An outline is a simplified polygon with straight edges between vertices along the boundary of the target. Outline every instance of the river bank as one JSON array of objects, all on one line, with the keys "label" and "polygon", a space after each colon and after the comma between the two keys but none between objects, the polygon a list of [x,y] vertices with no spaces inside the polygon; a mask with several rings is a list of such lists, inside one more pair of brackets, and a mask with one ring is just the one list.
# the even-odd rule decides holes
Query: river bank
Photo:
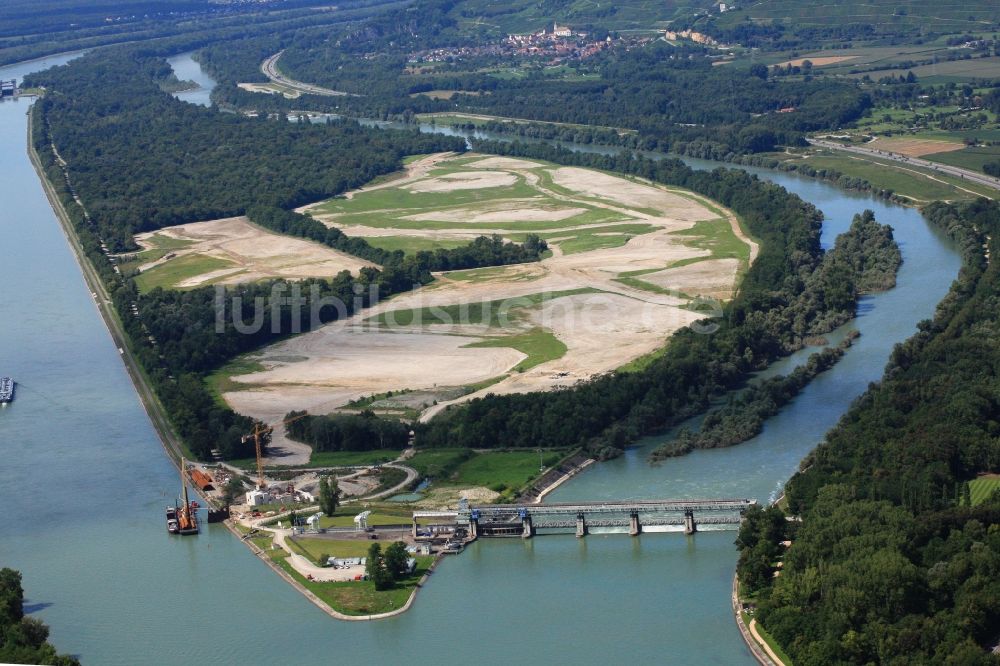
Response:
[{"label": "river bank", "polygon": [[29,110],[27,125],[27,150],[31,164],[43,188],[46,197],[63,232],[84,280],[94,299],[96,307],[121,355],[123,363],[131,379],[137,394],[159,437],[165,452],[180,470],[180,459],[190,455],[174,431],[158,398],[149,383],[131,348],[130,343],[106,287],[85,254],[66,211],[43,167],[32,140],[33,124],[33,114]]},{"label": "river bank", "polygon": [[[197,538],[170,538],[162,528],[163,504],[177,493],[177,471],[165,455],[103,322],[86,301],[90,298],[24,148],[27,100],[0,103],[0,194],[11,203],[11,214],[0,219],[0,257],[8,271],[9,287],[0,293],[0,355],[5,370],[23,386],[18,401],[0,417],[0,436],[8,453],[0,472],[0,500],[16,519],[0,522],[0,552],[6,564],[24,572],[30,613],[51,625],[51,642],[91,663],[127,666],[138,662],[228,664],[239,654],[249,663],[319,661],[334,653],[346,660],[404,661],[440,650],[440,636],[456,627],[473,639],[448,642],[449,658],[485,664],[560,663],[605,666],[627,653],[634,664],[756,664],[734,624],[729,598],[736,559],[732,532],[700,532],[692,538],[654,533],[634,538],[596,533],[578,541],[572,535],[474,542],[462,556],[442,560],[412,611],[380,622],[334,622],[278,576],[262,575],[261,561],[220,525],[209,525]],[[824,246],[847,227],[853,215],[867,207],[894,227],[905,257],[895,290],[863,299],[854,327],[863,334],[835,369],[817,379],[755,439],[734,448],[700,452],[650,467],[647,452],[665,438],[653,438],[615,460],[593,465],[554,491],[548,501],[697,496],[769,497],[870,382],[877,380],[894,344],[911,336],[919,319],[930,317],[960,266],[952,245],[913,210],[791,174],[745,169],[784,186],[825,211]],[[23,69],[3,69],[3,78],[23,77]],[[114,586],[103,576],[80,573],[115,571]],[[686,160],[699,168],[717,168],[717,163]]]}]

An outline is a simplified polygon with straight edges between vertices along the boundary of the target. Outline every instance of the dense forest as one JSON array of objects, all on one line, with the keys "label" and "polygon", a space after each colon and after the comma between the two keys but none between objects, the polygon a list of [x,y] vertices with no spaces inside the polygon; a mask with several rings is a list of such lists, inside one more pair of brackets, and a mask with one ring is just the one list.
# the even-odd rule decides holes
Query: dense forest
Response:
[{"label": "dense forest", "polygon": [[[628,152],[615,156],[576,153],[548,145],[481,142],[476,149],[626,173],[685,188],[714,199],[739,214],[747,230],[762,242],[762,252],[745,276],[735,299],[727,306],[715,332],[706,336],[689,327],[674,334],[665,352],[640,371],[607,375],[570,389],[531,395],[490,395],[449,410],[416,429],[418,446],[465,446],[477,449],[504,446],[533,446],[542,440],[552,446],[584,446],[592,455],[611,457],[643,435],[659,432],[705,410],[713,398],[741,385],[752,371],[766,366],[770,361],[801,347],[806,339],[829,331],[853,316],[859,290],[854,272],[859,264],[879,273],[886,268],[894,273],[895,245],[875,246],[869,259],[847,258],[819,271],[824,256],[818,242],[822,213],[780,187],[735,170],[695,171],[676,160],[654,161]],[[853,235],[892,240],[868,214],[859,217]],[[861,244],[849,239],[845,252],[853,252]]]},{"label": "dense forest", "polygon": [[58,666],[79,666],[78,660],[69,656],[59,655],[51,644],[47,642],[49,630],[44,623],[36,619],[24,616],[24,594],[21,575],[18,571],[4,567],[0,571],[0,663],[40,664]]},{"label": "dense forest", "polygon": [[402,155],[464,149],[464,142],[456,138],[365,128],[347,120],[326,124],[271,122],[182,103],[161,91],[156,83],[173,73],[165,61],[138,50],[104,50],[32,76],[29,83],[54,90],[38,102],[36,116],[64,160],[77,195],[83,199],[103,241],[112,252],[136,249],[132,234],[175,224],[243,214],[250,205],[266,205],[290,208],[338,194],[398,168]]},{"label": "dense forest", "polygon": [[385,449],[399,450],[407,447],[410,431],[408,426],[398,421],[379,418],[369,411],[361,414],[340,414],[325,416],[308,415],[304,412],[291,411],[285,416],[287,435],[292,439],[304,442],[312,446],[314,451],[361,451]]},{"label": "dense forest", "polygon": [[[242,439],[251,421],[220,405],[206,389],[203,376],[236,356],[292,333],[346,316],[378,299],[428,283],[431,271],[538,260],[547,245],[535,236],[520,245],[485,236],[463,247],[408,256],[381,251],[307,217],[280,209],[338,193],[399,167],[404,154],[464,149],[464,141],[442,137],[362,128],[351,122],[317,125],[250,119],[181,103],[159,90],[156,81],[170,71],[161,59],[125,49],[91,55],[37,77],[50,90],[33,111],[33,144],[77,231],[85,251],[107,286],[136,354],[179,434],[194,455],[205,458],[216,448],[224,457],[243,457],[251,451]],[[303,236],[384,264],[381,269],[364,268],[355,279],[348,273],[293,284],[278,280],[223,289],[203,288],[186,292],[158,289],[140,295],[134,282],[116,272],[107,252],[133,247],[132,233],[175,223],[249,211],[256,222],[280,232]],[[264,326],[251,325],[261,310],[274,314]],[[220,305],[229,308],[220,321]]]},{"label": "dense forest", "polygon": [[[1000,659],[987,651],[1000,640],[1000,500],[998,493],[972,507],[967,483],[981,473],[1000,471],[1000,406],[996,382],[1000,368],[1000,269],[988,259],[998,251],[1000,204],[983,200],[965,205],[934,203],[924,211],[928,219],[954,237],[963,249],[964,268],[933,319],[920,324],[918,333],[895,349],[882,381],[863,394],[787,485],[788,511],[801,517],[801,523],[787,523],[778,508],[755,512],[740,534],[740,577],[747,590],[758,594],[757,618],[797,664],[862,663],[948,664],[996,664]],[[792,542],[786,553],[777,542],[787,538]],[[777,560],[784,560],[779,577],[773,574]]]}]

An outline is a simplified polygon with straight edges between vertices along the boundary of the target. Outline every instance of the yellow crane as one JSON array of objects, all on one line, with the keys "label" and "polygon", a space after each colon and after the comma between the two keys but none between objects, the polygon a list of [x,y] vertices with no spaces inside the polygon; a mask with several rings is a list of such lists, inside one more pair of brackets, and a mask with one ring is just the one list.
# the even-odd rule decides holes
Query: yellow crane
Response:
[{"label": "yellow crane", "polygon": [[257,472],[257,489],[262,490],[266,489],[266,484],[264,474],[263,449],[264,448],[263,437],[272,433],[275,426],[284,426],[309,415],[305,412],[296,416],[271,424],[265,424],[258,422],[254,424],[254,428],[251,434],[244,438],[244,442],[249,437],[253,437],[255,448]]}]

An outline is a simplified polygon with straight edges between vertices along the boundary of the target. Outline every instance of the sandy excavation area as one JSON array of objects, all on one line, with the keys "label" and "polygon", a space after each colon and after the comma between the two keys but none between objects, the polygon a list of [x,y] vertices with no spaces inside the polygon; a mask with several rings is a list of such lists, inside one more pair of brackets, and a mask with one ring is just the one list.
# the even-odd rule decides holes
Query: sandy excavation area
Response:
[{"label": "sandy excavation area", "polygon": [[708,259],[644,275],[639,279],[666,289],[683,293],[692,293],[727,300],[732,297],[740,264],[737,260],[729,258],[722,259]]},{"label": "sandy excavation area", "polygon": [[284,278],[331,277],[341,271],[348,270],[356,274],[361,267],[373,264],[313,242],[271,232],[253,224],[245,217],[237,217],[175,226],[136,236],[136,241],[145,249],[157,247],[154,236],[186,242],[185,246],[169,250],[163,257],[139,267],[141,273],[170,268],[171,264],[183,259],[199,256],[224,260],[231,265],[221,269],[209,269],[178,281],[170,286],[181,288],[189,288],[211,283],[231,284],[270,278]]},{"label": "sandy excavation area", "polygon": [[[704,316],[686,308],[693,296],[731,297],[740,270],[757,255],[757,245],[743,234],[733,214],[695,195],[585,169],[552,166],[514,158],[438,155],[415,161],[401,177],[302,210],[353,235],[434,238],[466,237],[492,231],[516,240],[534,229],[549,241],[552,255],[536,263],[438,274],[433,284],[377,304],[357,316],[278,343],[255,355],[266,370],[231,378],[247,388],[226,393],[223,398],[237,411],[274,423],[294,408],[325,414],[359,397],[406,389],[441,397],[421,418],[430,418],[446,405],[478,395],[546,390],[568,385],[617,368],[663,346],[673,332]],[[711,226],[714,237],[729,234],[746,244],[746,260],[720,257],[692,231],[697,223]],[[555,341],[531,364],[539,346],[502,346],[510,336],[536,336]],[[479,319],[462,319],[460,305]],[[623,280],[636,272],[641,282]],[[485,388],[470,386],[491,379]]]}]

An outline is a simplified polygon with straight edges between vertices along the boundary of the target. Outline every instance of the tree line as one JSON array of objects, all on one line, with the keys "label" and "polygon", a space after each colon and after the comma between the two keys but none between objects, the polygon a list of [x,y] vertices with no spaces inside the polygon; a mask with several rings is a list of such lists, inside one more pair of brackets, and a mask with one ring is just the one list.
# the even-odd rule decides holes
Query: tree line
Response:
[{"label": "tree line", "polygon": [[[1000,356],[1000,269],[987,258],[995,255],[1000,224],[1000,204],[982,199],[968,204],[933,203],[925,209],[926,218],[955,238],[963,253],[963,269],[931,321],[920,322],[917,333],[894,350],[883,379],[860,397],[787,485],[788,512],[801,516],[801,523],[788,523],[779,509],[755,512],[739,535],[741,581],[758,599],[757,618],[796,663],[880,663],[997,664],[997,657],[989,653],[1000,633],[1000,493],[973,508],[969,499],[968,482],[982,472],[1000,472],[1000,443],[997,427],[1000,404],[996,387]],[[787,551],[775,542],[788,538],[793,542]],[[779,577],[774,575],[778,559],[784,562]]]},{"label": "tree line", "polygon": [[330,247],[382,265],[383,281],[390,286],[389,291],[394,293],[431,280],[430,272],[505,265],[538,261],[549,246],[536,234],[528,234],[522,244],[505,241],[498,234],[478,237],[465,246],[449,249],[440,248],[433,251],[420,251],[408,256],[401,250],[390,251],[375,247],[362,238],[346,236],[340,229],[327,226],[310,216],[274,207],[257,206],[248,210],[246,215],[254,222],[271,230],[320,242]]},{"label": "tree line", "polygon": [[286,433],[291,439],[309,444],[316,451],[341,451],[398,450],[406,448],[409,437],[409,427],[403,423],[395,420],[378,418],[370,410],[360,414],[308,415],[303,411],[291,411],[286,416]]}]

